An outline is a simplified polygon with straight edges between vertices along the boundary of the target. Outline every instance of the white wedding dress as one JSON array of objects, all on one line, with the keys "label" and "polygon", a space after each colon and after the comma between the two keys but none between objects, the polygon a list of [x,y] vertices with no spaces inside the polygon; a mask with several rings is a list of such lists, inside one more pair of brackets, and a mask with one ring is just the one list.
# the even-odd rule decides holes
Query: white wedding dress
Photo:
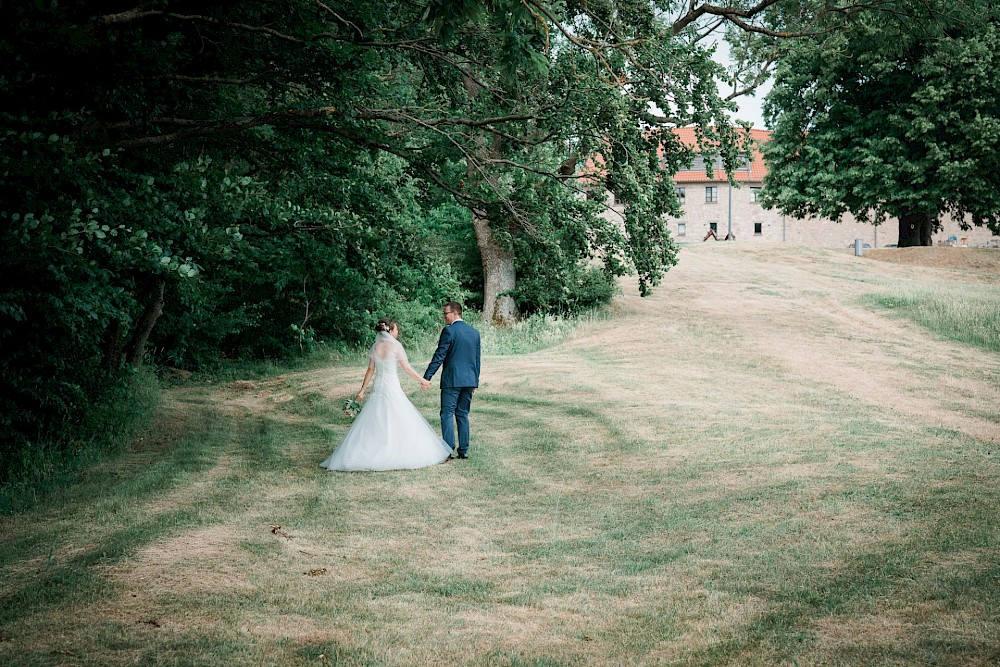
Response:
[{"label": "white wedding dress", "polygon": [[404,348],[397,340],[387,333],[379,332],[369,356],[375,365],[375,377],[369,396],[340,445],[321,465],[329,470],[344,471],[377,471],[420,468],[442,463],[452,454],[451,450],[404,393],[400,385],[398,367],[410,368]]}]

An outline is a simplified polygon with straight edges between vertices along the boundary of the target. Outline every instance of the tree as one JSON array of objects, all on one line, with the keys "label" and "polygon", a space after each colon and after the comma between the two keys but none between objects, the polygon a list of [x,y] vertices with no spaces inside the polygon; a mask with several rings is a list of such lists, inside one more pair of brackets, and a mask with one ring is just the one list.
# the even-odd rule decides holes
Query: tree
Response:
[{"label": "tree", "polygon": [[[677,151],[664,161],[672,166],[690,160],[690,148],[658,140],[656,132],[639,132],[640,122],[667,129],[680,124],[725,125],[724,104],[715,91],[715,77],[721,73],[701,39],[727,21],[742,29],[772,32],[756,22],[779,4],[775,0],[719,6],[697,2],[544,3],[509,0],[416,3],[389,8],[362,2],[314,2],[288,2],[270,10],[252,2],[215,6],[176,2],[99,15],[86,27],[90,33],[162,32],[179,36],[157,51],[170,66],[162,76],[174,97],[170,115],[146,113],[140,121],[99,124],[129,150],[211,141],[213,137],[261,130],[308,129],[362,149],[384,151],[406,159],[415,174],[452,195],[469,208],[483,262],[485,315],[506,324],[518,314],[511,299],[516,289],[513,237],[525,235],[548,242],[510,191],[514,171],[534,174],[534,187],[547,178],[570,185],[574,175],[564,171],[567,165],[582,164],[590,151],[607,153],[609,177],[626,190],[630,181],[653,183],[660,150]],[[566,260],[587,261],[593,255],[618,258],[606,265],[612,275],[635,270],[644,294],[675,261],[673,247],[659,218],[675,205],[671,188],[659,188],[660,196],[631,199],[624,234],[612,234],[593,212],[571,217],[595,242],[586,254]],[[182,96],[196,86],[200,100],[227,86],[241,86],[253,95],[226,96],[228,104],[213,112],[186,113]],[[228,49],[196,62],[187,51],[195,34],[203,45],[223,44]],[[719,128],[716,138],[730,153],[738,135]],[[668,112],[663,117],[649,114],[651,104]]]},{"label": "tree", "polygon": [[[481,260],[484,314],[509,323],[521,310],[562,312],[610,295],[614,277],[635,272],[646,295],[677,259],[662,216],[678,207],[668,176],[698,151],[673,140],[672,127],[699,124],[705,144],[735,166],[743,140],[728,124],[705,34],[726,22],[764,34],[777,0],[719,6],[699,2],[484,0],[381,3],[359,0],[200,1],[160,0],[130,6],[118,0],[52,2],[0,3],[0,254],[5,289],[0,294],[0,380],[8,390],[0,399],[0,442],[15,449],[59,428],[72,430],[108,386],[114,386],[153,349],[159,362],[192,368],[210,365],[223,355],[280,356],[305,347],[317,337],[357,343],[375,317],[387,311],[428,327],[435,306],[481,278],[465,279],[442,257],[439,230],[471,224]],[[623,228],[600,217],[600,204],[583,198],[584,165],[596,154],[603,156],[603,185],[628,202]]]},{"label": "tree", "polygon": [[997,9],[989,2],[937,3],[901,3],[892,11],[866,11],[849,22],[844,30],[796,41],[778,64],[774,87],[765,104],[765,113],[775,133],[763,150],[770,167],[763,194],[763,203],[795,217],[818,216],[840,219],[846,212],[877,225],[892,216],[899,220],[899,246],[929,245],[943,215],[950,214],[963,225],[985,225],[1000,235],[1000,71],[992,64],[1000,44]]},{"label": "tree", "polygon": [[450,267],[432,263],[422,219],[442,201],[409,173],[410,164],[389,153],[365,148],[303,125],[337,103],[333,95],[361,98],[374,75],[350,60],[324,59],[324,77],[317,77],[316,50],[295,41],[283,49],[270,49],[272,41],[287,42],[251,26],[291,24],[318,31],[306,3],[298,3],[299,15],[276,3],[222,3],[211,6],[202,31],[188,18],[204,4],[171,2],[171,9],[190,12],[175,18],[111,14],[121,3],[60,2],[0,4],[0,79],[0,260],[3,288],[0,292],[0,450],[0,483],[12,468],[9,457],[48,442],[71,448],[75,432],[110,390],[122,385],[152,347],[159,362],[189,368],[211,365],[224,355],[283,356],[319,337],[353,343],[366,336],[374,317],[390,311],[406,323],[433,326],[437,303],[463,293]]},{"label": "tree", "polygon": [[[570,276],[581,263],[600,258],[609,277],[636,271],[645,294],[675,261],[675,249],[661,218],[676,206],[673,190],[660,180],[660,133],[652,128],[694,122],[708,126],[725,122],[724,103],[715,92],[714,78],[720,69],[688,33],[678,37],[650,3],[556,4],[503,2],[429,4],[427,11],[435,30],[419,34],[428,41],[413,62],[414,69],[399,73],[415,90],[437,92],[376,114],[394,122],[390,130],[408,129],[403,146],[384,131],[376,143],[407,158],[469,209],[481,258],[484,283],[483,306],[485,318],[507,325],[518,316],[517,265],[543,248],[552,249],[562,238],[586,238],[588,242],[561,248],[572,252],[549,253],[550,260],[560,259],[551,275]],[[572,196],[582,194],[580,168],[594,152],[604,155],[607,185],[629,200],[624,231],[602,218],[598,205],[579,205]],[[667,165],[689,160],[690,148],[668,143]],[[382,30],[381,46],[408,44],[403,34]],[[669,117],[654,118],[649,111],[651,103],[671,112]],[[409,31],[413,21],[400,22]]]}]

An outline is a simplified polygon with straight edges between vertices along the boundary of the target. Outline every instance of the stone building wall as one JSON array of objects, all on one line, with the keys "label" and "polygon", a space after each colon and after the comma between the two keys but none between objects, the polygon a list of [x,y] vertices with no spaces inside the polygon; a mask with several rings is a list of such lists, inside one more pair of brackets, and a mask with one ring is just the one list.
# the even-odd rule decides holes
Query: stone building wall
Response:
[{"label": "stone building wall", "polygon": [[[840,224],[826,219],[811,219],[799,220],[764,208],[753,200],[752,188],[760,188],[760,183],[743,183],[737,188],[732,188],[730,201],[730,187],[727,181],[711,181],[697,182],[685,181],[676,185],[684,188],[684,216],[678,219],[669,219],[668,226],[672,236],[679,242],[702,242],[714,222],[718,239],[723,241],[730,228],[738,242],[786,243],[805,246],[839,248],[852,247],[856,238],[873,247],[884,247],[898,242],[898,222],[894,218],[877,227],[869,223],[861,223],[848,216]],[[935,245],[945,243],[949,237],[955,236],[959,245],[964,238],[969,246],[1000,246],[1000,236],[992,235],[986,227],[974,227],[964,232],[954,220],[947,218],[943,222],[943,229],[932,236]],[[608,201],[611,206],[610,216],[619,219],[623,208],[610,195]],[[716,187],[716,202],[706,201],[706,187]]]}]

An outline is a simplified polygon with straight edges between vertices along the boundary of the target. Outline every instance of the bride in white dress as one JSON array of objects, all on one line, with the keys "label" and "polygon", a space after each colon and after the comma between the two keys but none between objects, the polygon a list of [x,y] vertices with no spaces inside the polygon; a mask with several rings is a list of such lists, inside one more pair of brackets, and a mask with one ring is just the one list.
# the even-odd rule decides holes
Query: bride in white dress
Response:
[{"label": "bride in white dress", "polygon": [[346,471],[376,471],[419,468],[442,463],[450,458],[452,451],[407,397],[401,388],[398,373],[399,367],[421,383],[423,389],[431,384],[409,366],[404,348],[397,340],[399,333],[397,322],[383,317],[376,326],[376,338],[369,355],[369,365],[356,400],[361,401],[374,374],[371,395],[345,436],[341,444],[321,465],[329,470]]}]

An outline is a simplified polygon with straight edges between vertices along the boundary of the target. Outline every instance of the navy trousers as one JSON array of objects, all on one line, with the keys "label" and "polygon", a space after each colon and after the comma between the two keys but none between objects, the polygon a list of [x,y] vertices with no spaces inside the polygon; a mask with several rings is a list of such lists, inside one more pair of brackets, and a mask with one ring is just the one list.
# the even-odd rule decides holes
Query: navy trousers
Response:
[{"label": "navy trousers", "polygon": [[442,437],[454,452],[456,448],[456,424],[457,426],[458,443],[457,454],[466,455],[468,451],[470,438],[469,431],[469,415],[474,387],[450,387],[441,389],[441,406],[440,413],[442,433]]}]

